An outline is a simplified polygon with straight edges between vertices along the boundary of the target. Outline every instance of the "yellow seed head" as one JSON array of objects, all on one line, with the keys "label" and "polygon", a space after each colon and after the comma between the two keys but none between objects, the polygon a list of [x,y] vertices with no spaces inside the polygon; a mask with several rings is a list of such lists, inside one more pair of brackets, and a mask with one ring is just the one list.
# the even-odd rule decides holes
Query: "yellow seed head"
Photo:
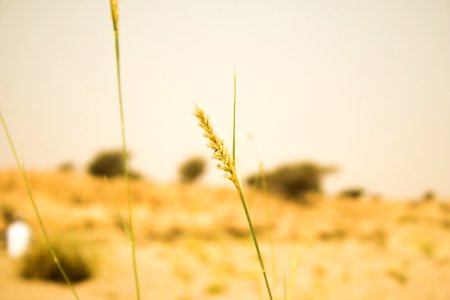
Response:
[{"label": "yellow seed head", "polygon": [[238,185],[237,176],[235,170],[235,164],[223,142],[214,132],[208,116],[200,108],[196,107],[194,114],[198,120],[200,127],[205,131],[204,135],[209,141],[208,147],[214,151],[212,157],[219,161],[217,167],[225,172],[224,177],[228,179],[237,187]]},{"label": "yellow seed head", "polygon": [[116,0],[110,0],[111,11],[113,23],[114,31],[117,32],[118,32],[119,13],[118,5],[118,1]]}]

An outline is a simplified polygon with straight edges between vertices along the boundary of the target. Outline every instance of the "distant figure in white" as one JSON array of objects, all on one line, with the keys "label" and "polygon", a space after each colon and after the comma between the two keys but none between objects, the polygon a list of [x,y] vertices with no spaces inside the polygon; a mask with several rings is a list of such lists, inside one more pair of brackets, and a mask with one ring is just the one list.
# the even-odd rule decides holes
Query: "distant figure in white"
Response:
[{"label": "distant figure in white", "polygon": [[31,231],[29,226],[21,218],[17,217],[7,226],[6,236],[7,252],[10,257],[16,258],[21,256],[25,254],[28,249],[30,243],[31,237]]}]

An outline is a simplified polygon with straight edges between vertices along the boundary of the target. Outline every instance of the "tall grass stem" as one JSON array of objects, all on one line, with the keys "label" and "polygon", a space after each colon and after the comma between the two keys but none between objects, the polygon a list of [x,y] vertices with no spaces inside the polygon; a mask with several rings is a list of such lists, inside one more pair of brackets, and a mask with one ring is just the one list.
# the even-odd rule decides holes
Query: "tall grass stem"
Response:
[{"label": "tall grass stem", "polygon": [[268,229],[268,235],[270,247],[271,255],[271,263],[273,279],[273,283],[276,288],[277,285],[277,272],[275,254],[275,249],[273,235],[272,231],[273,227],[273,224],[270,211],[269,202],[267,195],[268,192],[267,187],[266,174],[265,176],[264,166],[262,162],[260,162],[259,165],[261,180],[261,184],[263,191],[264,202],[265,208],[266,218],[266,222]]},{"label": "tall grass stem", "polygon": [[255,247],[262,272],[269,297],[269,299],[273,300],[271,289],[269,283],[267,274],[262,255],[260,249],[259,244],[257,240],[256,235],[249,211],[243,194],[243,193],[238,180],[238,183],[236,187],[239,193],[239,194],[245,213],[248,223],[251,234],[252,239]]},{"label": "tall grass stem", "polygon": [[115,49],[116,71],[118,87],[118,94],[120,113],[121,134],[122,140],[122,150],[124,169],[124,177],[126,188],[126,192],[128,207],[128,232],[131,248],[132,263],[136,294],[137,300],[141,299],[138,273],[136,255],[136,245],[133,224],[133,218],[131,198],[129,178],[129,170],[127,152],[125,128],[124,111],[123,107],[122,88],[121,79],[120,56],[119,33],[119,14],[118,5],[116,0],[110,0],[111,12],[113,24],[115,41]]},{"label": "tall grass stem", "polygon": [[254,143],[253,137],[250,134],[249,138],[252,144],[253,148],[254,154],[258,162],[259,168],[259,175],[258,184],[262,188],[263,194],[263,200],[265,208],[266,220],[266,225],[268,228],[268,237],[270,245],[272,277],[273,285],[276,289],[277,285],[277,272],[275,254],[275,249],[272,231],[273,227],[268,198],[267,195],[268,195],[267,180],[265,172],[264,165],[258,154],[258,152]]},{"label": "tall grass stem", "polygon": [[235,177],[236,175],[235,185],[239,193],[240,198],[243,206],[250,230],[261,268],[268,293],[271,300],[272,298],[272,294],[268,280],[266,270],[259,246],[254,228],[244,195],[237,175],[235,161],[236,163],[236,101],[237,95],[236,72],[236,67],[234,67],[234,94],[233,117],[233,134],[232,138],[233,144],[232,159],[234,171]]},{"label": "tall grass stem", "polygon": [[232,151],[232,155],[233,161],[236,161],[235,155],[236,141],[235,137],[236,135],[236,98],[237,93],[236,78],[236,66],[234,66],[234,98],[233,117],[233,138]]}]

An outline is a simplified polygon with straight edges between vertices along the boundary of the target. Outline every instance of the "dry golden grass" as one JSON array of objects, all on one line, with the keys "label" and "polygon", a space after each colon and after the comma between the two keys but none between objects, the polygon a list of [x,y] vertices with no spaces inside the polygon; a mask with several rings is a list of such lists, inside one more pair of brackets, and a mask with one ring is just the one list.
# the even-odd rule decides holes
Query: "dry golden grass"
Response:
[{"label": "dry golden grass", "polygon": [[[283,293],[283,273],[286,273],[289,299],[346,299],[446,300],[450,298],[450,202],[407,203],[364,200],[358,202],[341,200],[316,198],[311,206],[300,206],[276,197],[270,197],[276,260],[278,273],[277,285],[273,287],[276,298],[281,300]],[[138,258],[143,299],[258,299],[258,291],[264,284],[260,282],[258,262],[251,243],[245,218],[237,204],[238,196],[231,188],[216,188],[179,184],[162,185],[135,180],[131,186],[131,195],[135,205],[135,226]],[[106,181],[75,173],[30,172],[30,182],[45,223],[53,239],[65,236],[78,241],[95,257],[97,274],[93,279],[76,286],[81,299],[134,299],[133,273],[129,261],[129,240],[119,225],[114,204],[117,199],[120,211],[126,212],[126,198],[115,199],[116,195],[125,195],[125,185],[122,179]],[[0,252],[0,299],[17,300],[28,299],[72,299],[66,286],[39,281],[27,281],[17,276],[17,262],[7,257],[3,248]],[[0,176],[0,207],[10,206],[17,211],[31,224],[37,238],[42,237],[19,175],[12,171],[1,171]],[[248,190],[249,205],[264,257],[268,258],[270,254],[264,205],[259,192]]]},{"label": "dry golden grass", "polygon": [[202,109],[196,107],[194,113],[198,121],[199,125],[204,131],[204,136],[209,142],[208,147],[213,150],[213,155],[212,157],[218,161],[217,167],[225,172],[224,177],[228,179],[239,189],[239,185],[237,176],[235,168],[235,163],[224,144],[223,140],[218,137],[215,133],[211,124],[209,118]]}]

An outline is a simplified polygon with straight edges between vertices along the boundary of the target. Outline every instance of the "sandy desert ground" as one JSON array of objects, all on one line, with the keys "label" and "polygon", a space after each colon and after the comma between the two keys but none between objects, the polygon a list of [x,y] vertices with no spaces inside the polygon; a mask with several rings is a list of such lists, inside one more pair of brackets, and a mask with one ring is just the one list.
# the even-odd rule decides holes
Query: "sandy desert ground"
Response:
[{"label": "sandy desert ground", "polygon": [[[257,191],[246,191],[276,300],[282,298],[286,289],[288,299],[301,300],[355,299],[378,300],[450,300],[450,201],[446,199],[421,202],[406,199],[395,201],[368,199],[356,200],[314,197],[309,205],[301,205],[273,196],[265,196]],[[134,210],[139,274],[143,299],[267,299],[257,260],[237,193],[231,188],[215,188],[198,185],[169,184],[165,185],[136,180],[131,182]],[[98,300],[135,299],[129,242],[120,224],[117,212],[126,213],[125,191],[122,179],[104,180],[77,173],[30,172],[30,180],[37,203],[52,239],[76,241],[91,260],[95,271],[93,278],[75,285],[81,299]],[[63,284],[21,278],[18,274],[18,260],[8,257],[2,242],[0,252],[0,299],[11,300],[57,300],[74,299],[69,289]],[[42,237],[23,184],[15,171],[0,171],[0,208],[11,207],[30,223],[36,240]],[[271,222],[267,222],[266,203],[269,209]],[[4,224],[0,222],[0,230],[4,231]]]}]

